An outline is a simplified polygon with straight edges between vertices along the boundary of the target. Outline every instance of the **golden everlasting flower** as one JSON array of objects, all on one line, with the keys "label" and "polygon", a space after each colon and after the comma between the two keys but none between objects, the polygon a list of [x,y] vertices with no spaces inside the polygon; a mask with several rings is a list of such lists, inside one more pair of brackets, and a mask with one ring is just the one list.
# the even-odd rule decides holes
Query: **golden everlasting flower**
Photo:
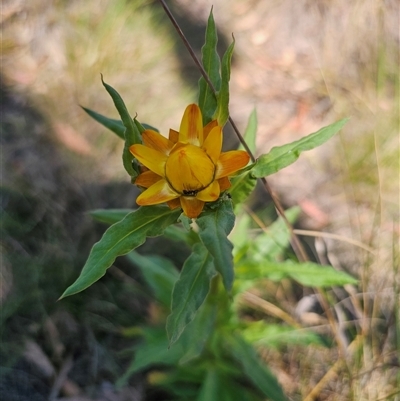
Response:
[{"label": "golden everlasting flower", "polygon": [[222,192],[231,186],[228,177],[249,163],[249,155],[244,151],[232,151],[221,153],[222,143],[222,129],[215,120],[203,127],[201,109],[195,104],[191,104],[186,108],[181,123],[179,131],[170,130],[168,139],[157,132],[149,129],[142,133],[143,145],[137,144],[131,146],[130,151],[148,170],[141,173],[136,179],[135,184],[147,189],[137,197],[138,205],[153,205],[166,202],[171,209],[182,207],[185,215],[191,218],[195,218],[202,212],[205,202],[216,201]]}]

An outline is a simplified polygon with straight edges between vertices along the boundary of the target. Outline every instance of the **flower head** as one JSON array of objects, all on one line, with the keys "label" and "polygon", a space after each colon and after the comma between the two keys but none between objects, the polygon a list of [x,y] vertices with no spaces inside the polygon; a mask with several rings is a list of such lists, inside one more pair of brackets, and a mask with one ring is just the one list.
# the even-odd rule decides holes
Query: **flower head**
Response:
[{"label": "flower head", "polygon": [[149,129],[142,133],[143,145],[139,144],[132,145],[129,150],[142,165],[148,169],[140,174],[136,179],[135,184],[147,189],[138,196],[137,201],[138,205],[153,205],[167,202],[170,208],[182,207],[185,215],[191,218],[197,217],[203,209],[205,202],[211,202],[218,199],[221,192],[230,187],[228,176],[233,174],[249,162],[249,155],[244,151],[231,151],[222,153],[222,129],[214,119],[203,128],[201,109],[195,104],[191,104],[186,108],[181,123],[179,131],[170,130],[168,139],[157,132]]}]

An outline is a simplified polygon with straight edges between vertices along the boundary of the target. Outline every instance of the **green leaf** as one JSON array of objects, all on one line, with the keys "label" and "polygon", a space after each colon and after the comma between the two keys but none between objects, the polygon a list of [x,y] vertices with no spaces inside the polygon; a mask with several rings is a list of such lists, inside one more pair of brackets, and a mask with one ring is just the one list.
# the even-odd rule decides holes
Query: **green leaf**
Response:
[{"label": "green leaf", "polygon": [[133,155],[129,152],[129,147],[134,144],[142,143],[141,136],[138,129],[136,125],[133,121],[128,111],[122,98],[116,90],[109,85],[105,83],[102,75],[101,77],[103,85],[112,98],[115,106],[117,109],[122,121],[125,128],[124,134],[125,142],[122,159],[123,159],[123,164],[125,169],[132,178],[133,181],[136,178],[140,171],[137,165],[133,163],[134,159]]},{"label": "green leaf", "polygon": [[257,178],[255,178],[251,171],[232,178],[231,179],[232,186],[228,190],[232,198],[234,205],[237,205],[244,202],[253,191],[257,183]]},{"label": "green leaf", "polygon": [[78,279],[70,286],[66,290],[63,294],[60,299],[77,293],[87,288],[102,277],[118,256],[126,254],[140,245],[149,237],[161,235],[166,227],[176,222],[181,210],[171,210],[167,207],[163,206],[146,206],[128,214],[123,220],[116,223],[107,229],[100,241],[94,245]]},{"label": "green leaf", "polygon": [[252,169],[252,172],[255,177],[259,178],[273,174],[296,161],[302,152],[313,149],[323,144],[339,131],[346,123],[350,119],[346,118],[341,120],[303,138],[292,143],[277,147],[272,148],[270,152],[261,156]]},{"label": "green leaf", "polygon": [[[217,45],[218,39],[217,32],[212,12],[211,10],[208,20],[205,38],[205,43],[201,50],[202,54],[202,63],[205,70],[216,91],[220,90],[221,83],[220,70],[220,59],[217,50]],[[212,88],[208,84],[202,76],[199,81],[199,98],[198,103],[202,113],[204,126],[212,120],[217,108],[217,98]]]},{"label": "green leaf", "polygon": [[231,199],[227,199],[220,202],[219,206],[213,210],[209,210],[203,213],[197,218],[196,222],[199,227],[199,237],[214,259],[215,269],[221,274],[225,289],[229,292],[232,288],[234,277],[234,273],[232,251],[233,246],[227,237],[234,225],[235,220],[235,216],[233,212]]},{"label": "green leaf", "polygon": [[89,211],[89,213],[91,217],[100,222],[102,222],[108,224],[113,224],[121,220],[128,214],[134,211],[133,209],[95,209],[97,210]]},{"label": "green leaf", "polygon": [[[126,128],[125,127],[121,120],[112,119],[85,107],[81,106],[84,111],[95,120],[113,132],[122,139],[126,139],[124,133]],[[156,128],[148,124],[143,123],[139,123],[135,117],[134,122],[141,135],[146,129],[150,129],[159,132]]]},{"label": "green leaf", "polygon": [[179,277],[179,272],[173,263],[168,259],[163,257],[157,256],[140,255],[138,252],[132,251],[127,255],[129,260],[137,267],[139,268],[147,284],[153,291],[155,298],[164,305],[169,308],[171,304],[172,291],[175,284]]},{"label": "green leaf", "polygon": [[[253,109],[253,110],[250,115],[249,118],[243,137],[247,145],[252,153],[255,153],[256,149],[256,137],[258,126],[258,122],[256,109]],[[238,149],[240,150],[244,150],[243,144],[242,146],[241,143]]]},{"label": "green leaf", "polygon": [[145,338],[144,342],[135,347],[136,348],[133,361],[124,374],[117,382],[117,387],[120,387],[126,384],[130,377],[134,374],[155,365],[173,366],[178,364],[179,359],[183,357],[183,348],[178,344],[169,350],[168,345],[168,340],[164,329],[150,329],[148,328],[144,330]]},{"label": "green leaf", "polygon": [[242,367],[245,374],[250,381],[268,397],[273,401],[287,401],[282,389],[274,375],[270,371],[260,360],[254,348],[240,337],[238,336],[227,338],[227,344],[229,348],[229,351],[232,355]]},{"label": "green leaf", "polygon": [[247,323],[245,328],[241,329],[241,334],[246,341],[250,343],[261,345],[271,348],[276,348],[285,345],[293,345],[297,344],[302,345],[309,345],[313,344],[326,346],[326,344],[319,335],[312,331],[307,329],[301,329],[275,324],[268,324],[263,321],[259,321],[257,322]]},{"label": "green leaf", "polygon": [[229,86],[231,66],[231,60],[234,48],[235,42],[233,37],[233,41],[225,53],[222,59],[221,72],[221,88],[217,94],[217,105],[218,103],[217,116],[218,124],[223,127],[227,121],[229,117]]},{"label": "green leaf", "polygon": [[212,300],[208,296],[197,312],[193,321],[190,322],[186,327],[179,340],[182,345],[185,352],[179,363],[184,364],[189,362],[201,355],[210,336],[214,333],[217,314],[217,304]]},{"label": "green leaf", "polygon": [[90,116],[95,120],[113,132],[122,139],[125,139],[124,135],[125,127],[122,122],[121,120],[112,119],[104,116],[90,109],[89,109],[82,106],[80,107]]},{"label": "green leaf", "polygon": [[[96,220],[108,224],[113,224],[121,220],[128,214],[135,210],[131,209],[99,209],[88,212]],[[199,241],[196,233],[192,230],[188,232],[181,227],[175,225],[171,225],[165,229],[163,234],[165,237],[174,241],[181,241],[191,245]]]},{"label": "green leaf", "polygon": [[332,266],[320,265],[311,262],[303,263],[294,263],[290,261],[280,262],[273,262],[269,261],[261,262],[252,262],[247,261],[237,267],[242,277],[251,278],[268,278],[274,281],[280,281],[284,278],[288,277],[293,279],[305,286],[314,287],[321,287],[342,286],[346,284],[357,284],[359,281],[344,272],[335,270]]},{"label": "green leaf", "polygon": [[192,253],[185,262],[179,278],[175,285],[173,290],[171,312],[167,319],[167,325],[166,325],[168,336],[170,340],[170,345],[177,341],[188,323],[190,323],[194,318],[198,309],[203,303],[209,291],[211,279],[216,273],[212,257],[206,248],[200,243],[194,245]]},{"label": "green leaf", "polygon": [[[280,215],[267,229],[266,231],[262,231],[255,239],[251,241],[251,257],[253,260],[263,262],[267,260],[276,261],[281,260],[285,250],[287,249],[290,243],[291,233],[282,217]],[[289,223],[294,224],[297,220],[301,211],[300,207],[293,207],[285,211],[285,215],[289,222]]]},{"label": "green leaf", "polygon": [[252,394],[250,389],[245,387],[241,384],[240,384],[230,376],[223,372],[215,366],[212,366],[207,369],[207,374],[205,379],[202,384],[198,397],[195,401],[232,401],[236,400],[245,401],[261,401],[261,399]]}]

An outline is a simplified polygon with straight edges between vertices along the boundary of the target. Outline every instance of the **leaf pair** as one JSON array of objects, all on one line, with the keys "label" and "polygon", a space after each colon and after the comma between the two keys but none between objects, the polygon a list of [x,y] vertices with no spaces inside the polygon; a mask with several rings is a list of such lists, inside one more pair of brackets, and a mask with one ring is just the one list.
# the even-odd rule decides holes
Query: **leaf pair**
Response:
[{"label": "leaf pair", "polygon": [[181,272],[180,277],[174,286],[171,309],[171,313],[167,321],[167,330],[171,345],[177,340],[185,328],[194,318],[198,310],[205,300],[209,292],[211,279],[219,272],[225,287],[228,292],[232,289],[234,274],[232,251],[233,246],[227,237],[233,228],[235,219],[232,208],[232,202],[227,199],[219,203],[217,208],[203,212],[196,221],[200,242],[194,245],[192,253],[186,261]]}]

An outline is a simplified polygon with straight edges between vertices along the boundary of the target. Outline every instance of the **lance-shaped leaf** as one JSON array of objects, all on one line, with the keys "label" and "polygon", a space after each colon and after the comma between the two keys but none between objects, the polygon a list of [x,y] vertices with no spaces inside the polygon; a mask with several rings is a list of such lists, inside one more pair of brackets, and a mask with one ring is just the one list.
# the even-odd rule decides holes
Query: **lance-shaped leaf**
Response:
[{"label": "lance-shaped leaf", "polygon": [[[121,120],[118,120],[107,117],[88,108],[81,106],[84,111],[95,120],[113,132],[119,137],[124,140],[125,138],[124,133],[126,128],[125,127]],[[147,129],[150,129],[159,132],[156,128],[148,124],[143,123],[139,123],[135,117],[134,122],[140,133]]]},{"label": "lance-shaped leaf", "polygon": [[137,211],[130,213],[122,220],[108,228],[99,242],[94,245],[78,279],[70,286],[66,289],[61,298],[77,293],[87,288],[102,277],[118,256],[124,255],[137,247],[143,243],[147,237],[151,237],[161,235],[166,227],[176,222],[181,210],[171,210],[167,207],[161,206],[146,206],[138,209]]},{"label": "lance-shaped leaf", "polygon": [[139,268],[148,286],[153,290],[153,294],[156,300],[160,302],[167,307],[169,307],[171,303],[171,297],[173,288],[179,276],[179,272],[173,263],[168,259],[160,256],[152,255],[141,255],[135,251],[131,251],[127,257],[137,268]]},{"label": "lance-shaped leaf", "polygon": [[211,279],[216,273],[212,257],[206,248],[200,243],[196,243],[193,248],[193,252],[185,262],[179,278],[174,287],[173,291],[172,300],[171,313],[168,317],[166,326],[168,335],[170,341],[170,345],[177,341],[188,323],[190,323],[194,318],[198,309],[203,303],[209,291]]},{"label": "lance-shaped leaf", "polygon": [[[255,153],[256,149],[256,138],[258,126],[258,121],[256,109],[253,109],[253,110],[250,115],[248,121],[243,137],[247,145],[252,153]],[[238,149],[240,150],[244,150],[243,144],[242,146],[241,143]]]},{"label": "lance-shaped leaf", "polygon": [[251,171],[232,178],[231,181],[232,185],[229,189],[229,192],[232,198],[232,200],[235,206],[238,204],[243,203],[253,191],[257,183],[257,178],[255,178]]},{"label": "lance-shaped leaf", "polygon": [[202,384],[196,401],[230,401],[234,400],[247,401],[261,401],[260,397],[253,392],[252,389],[247,386],[239,382],[242,380],[236,380],[231,376],[214,366],[207,369],[207,374]]},{"label": "lance-shaped leaf", "polygon": [[95,209],[97,210],[90,211],[89,214],[96,220],[103,223],[110,224],[110,225],[116,223],[121,220],[125,217],[130,213],[134,211],[133,209]]},{"label": "lance-shaped leaf", "polygon": [[102,115],[88,108],[81,106],[82,109],[90,116],[105,127],[113,132],[119,137],[124,140],[126,138],[124,137],[125,127],[121,120],[112,119]]},{"label": "lance-shaped leaf", "polygon": [[274,281],[280,281],[285,278],[292,278],[304,286],[315,287],[321,287],[342,286],[348,284],[357,284],[358,282],[355,278],[344,272],[336,270],[331,266],[325,265],[319,265],[311,262],[303,263],[294,263],[290,261],[280,262],[266,261],[262,262],[258,261],[252,262],[244,262],[237,267],[238,273],[244,278],[268,278]]},{"label": "lance-shaped leaf", "polygon": [[[216,28],[212,12],[212,9],[208,19],[205,38],[205,43],[202,48],[202,64],[208,76],[216,91],[220,90],[221,83],[220,70],[220,59],[217,50],[217,44],[218,40]],[[199,106],[202,112],[203,120],[203,125],[205,125],[211,121],[217,109],[217,98],[213,90],[202,76],[199,81],[199,101],[198,99]]]},{"label": "lance-shaped leaf", "polygon": [[232,288],[234,277],[234,273],[232,251],[233,246],[227,237],[234,225],[235,217],[233,212],[231,199],[227,199],[220,202],[217,208],[205,212],[195,221],[199,227],[199,235],[202,242],[208,250],[214,259],[215,268],[221,274],[225,289],[229,292]]},{"label": "lance-shaped leaf", "polygon": [[231,354],[243,368],[244,373],[250,381],[270,399],[273,401],[287,401],[282,389],[274,375],[270,371],[263,362],[261,362],[254,348],[240,337],[238,336],[227,338],[226,344]]},{"label": "lance-shaped leaf", "polygon": [[179,340],[179,342],[182,346],[185,352],[179,363],[184,364],[200,356],[204,349],[209,337],[213,334],[217,316],[217,308],[218,306],[214,299],[210,299],[210,293],[205,301],[198,310],[193,321],[190,322],[186,327]]},{"label": "lance-shaped leaf", "polygon": [[158,366],[162,365],[167,366],[176,366],[179,360],[183,355],[183,350],[179,343],[170,349],[168,347],[168,340],[164,329],[145,328],[143,331],[144,337],[144,342],[139,343],[136,347],[133,361],[122,376],[117,380],[117,387],[120,387],[126,384],[130,377],[137,372],[147,369],[154,365]]},{"label": "lance-shaped leaf", "polygon": [[[89,212],[89,214],[96,220],[110,225],[115,223],[123,219],[129,213],[135,211],[132,209],[97,209]],[[197,234],[192,230],[188,231],[181,227],[175,225],[171,225],[165,228],[163,235],[167,238],[174,241],[181,241],[186,243],[190,245],[195,243],[199,241]]]},{"label": "lance-shaped leaf", "polygon": [[[233,202],[235,206],[245,201],[247,198],[253,191],[257,183],[257,179],[252,173],[250,167],[249,171],[243,171],[243,173],[232,178],[231,181],[232,185],[229,189],[229,193],[231,194]],[[254,109],[250,115],[246,129],[243,137],[250,151],[254,154],[256,150],[256,136],[258,124],[256,110]],[[244,150],[243,144],[239,146],[239,150]]]},{"label": "lance-shaped leaf", "polygon": [[259,178],[273,174],[296,161],[302,152],[313,149],[323,144],[339,131],[349,119],[346,118],[323,128],[318,131],[292,143],[277,147],[272,148],[270,152],[267,154],[262,155],[252,169],[252,172],[255,177]]},{"label": "lance-shaped leaf", "polygon": [[217,101],[218,105],[217,112],[217,118],[219,126],[224,126],[227,121],[229,117],[229,86],[231,66],[231,61],[234,48],[235,41],[233,37],[233,41],[226,51],[222,59],[221,72],[221,87],[217,95]]},{"label": "lance-shaped leaf", "polygon": [[115,106],[119,113],[123,124],[125,128],[124,134],[125,142],[122,159],[124,167],[130,176],[135,179],[140,172],[137,164],[133,163],[134,159],[133,155],[130,153],[129,148],[132,144],[142,143],[140,133],[136,125],[132,119],[122,98],[116,90],[109,85],[104,82],[103,77],[101,77],[103,85],[112,98]]}]

